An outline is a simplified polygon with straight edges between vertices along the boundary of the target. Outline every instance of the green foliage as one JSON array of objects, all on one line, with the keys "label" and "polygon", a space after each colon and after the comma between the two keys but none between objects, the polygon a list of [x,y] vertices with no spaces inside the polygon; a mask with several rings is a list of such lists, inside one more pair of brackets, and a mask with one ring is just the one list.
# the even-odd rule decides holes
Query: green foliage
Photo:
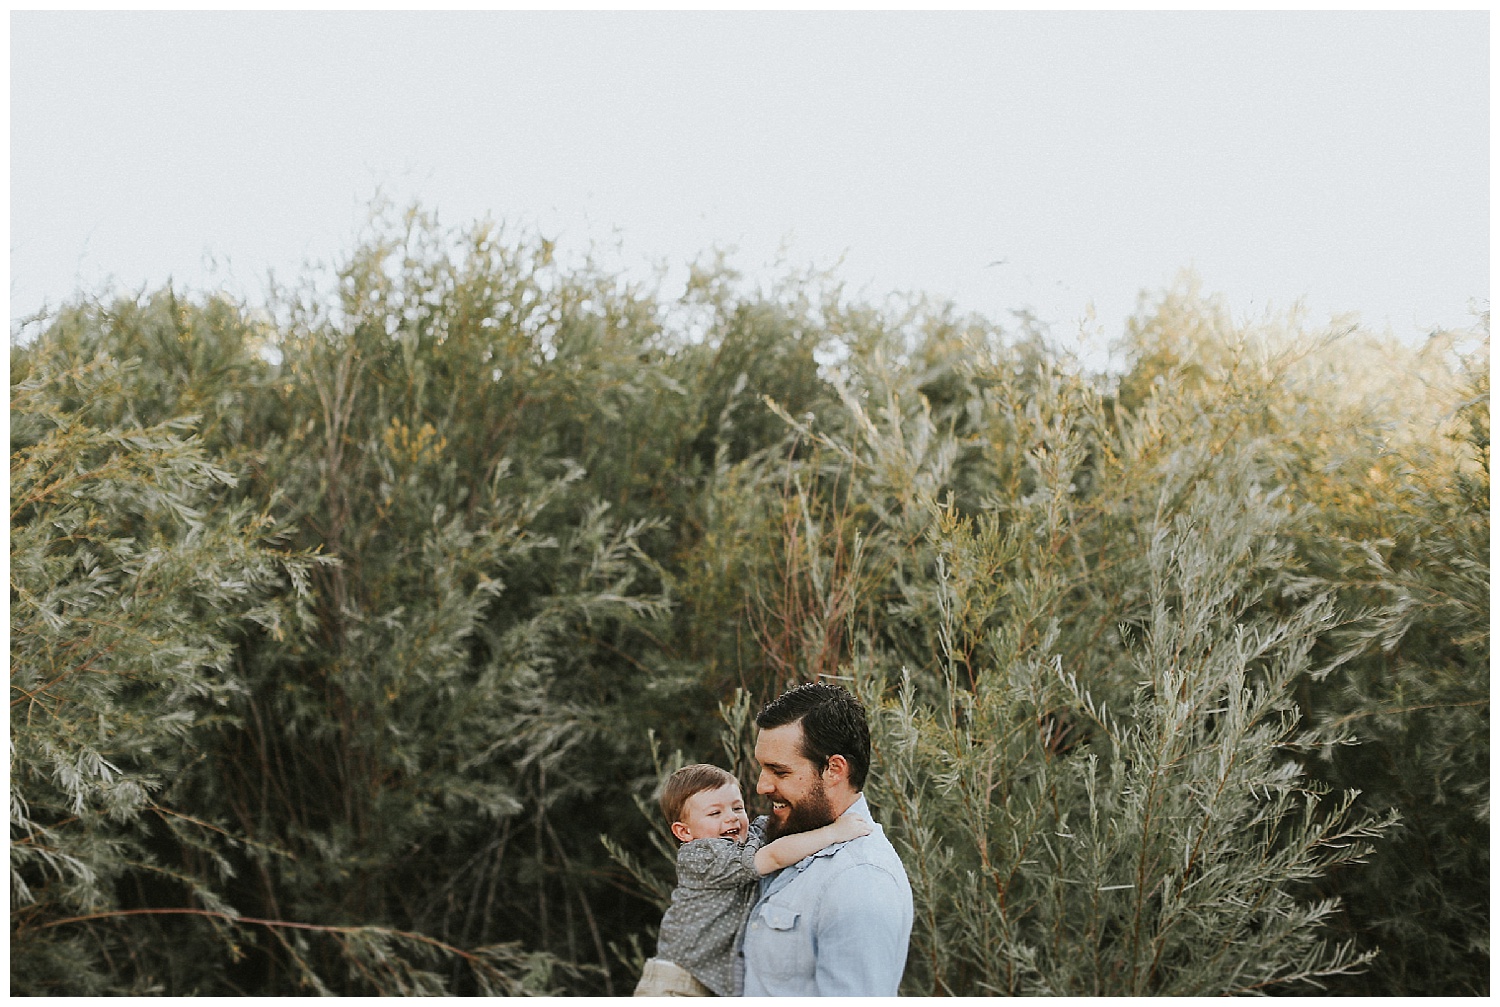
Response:
[{"label": "green foliage", "polygon": [[489,223],[449,232],[421,213],[382,213],[345,264],[257,307],[175,294],[67,306],[12,352],[12,991],[39,995],[621,994],[633,987],[672,879],[671,846],[649,800],[663,773],[684,760],[720,760],[753,786],[752,710],[786,685],[820,675],[851,683],[875,711],[872,801],[906,860],[918,901],[907,993],[1211,994],[1245,992],[1488,992],[1488,370],[1444,336],[1417,352],[1351,332],[1239,327],[1188,283],[1161,296],[1124,333],[1128,374],[1091,375],[1023,317],[1015,330],[923,302],[871,308],[817,276],[751,291],[723,262],[700,267],[676,302]]},{"label": "green foliage", "polygon": [[[1182,511],[1158,515],[1148,559],[1148,620],[1131,660],[1139,684],[1129,705],[1116,711],[1096,701],[1048,650],[993,644],[1000,663],[979,670],[972,685],[949,678],[934,696],[921,697],[909,678],[894,700],[868,685],[883,770],[873,788],[912,870],[920,916],[905,988],[914,995],[974,991],[1012,995],[1199,995],[1262,992],[1349,971],[1367,960],[1348,945],[1329,947],[1318,935],[1336,903],[1306,900],[1306,882],[1363,856],[1380,827],[1351,813],[1352,794],[1332,800],[1300,771],[1295,758],[1313,739],[1300,729],[1292,691],[1318,633],[1332,618],[1327,599],[1309,602],[1283,620],[1247,614],[1247,590],[1255,570],[1278,558],[1262,554],[1281,517],[1251,485],[1200,485]],[[994,531],[951,521],[939,533],[956,539],[959,558],[995,550]],[[966,604],[976,588],[954,577],[951,592]],[[960,632],[955,605],[945,640]]]},{"label": "green foliage", "polygon": [[[1440,407],[1429,421],[1431,436],[1416,441],[1403,437],[1367,459],[1385,492],[1370,493],[1360,508],[1330,507],[1324,511],[1322,578],[1371,613],[1338,637],[1353,656],[1330,688],[1311,696],[1308,703],[1321,723],[1354,733],[1361,744],[1338,748],[1313,769],[1336,786],[1360,786],[1371,807],[1399,810],[1401,826],[1378,850],[1367,870],[1336,876],[1326,888],[1349,905],[1348,930],[1382,952],[1365,980],[1346,984],[1347,992],[1374,995],[1478,995],[1488,992],[1488,888],[1475,880],[1489,876],[1489,546],[1488,382],[1487,346],[1466,362],[1467,383],[1452,386],[1453,411]],[[1413,370],[1435,384],[1434,367],[1418,359]],[[1440,340],[1425,355],[1447,349]]]},{"label": "green foliage", "polygon": [[[206,738],[227,717],[242,686],[234,674],[234,642],[248,630],[276,637],[296,630],[310,562],[278,545],[272,515],[223,498],[235,479],[206,455],[186,416],[142,427],[117,418],[122,390],[135,379],[134,369],[103,355],[78,363],[34,352],[12,394],[11,540],[12,896],[13,955],[52,963],[16,974],[14,988],[36,993],[107,988],[92,953],[79,956],[76,936],[48,934],[60,915],[90,914],[116,905],[120,890],[133,885],[174,890],[218,909],[220,883],[232,871],[225,852],[245,845],[212,822],[172,809],[177,779],[203,758]],[[157,855],[164,834],[193,851],[192,864],[172,865]]]}]

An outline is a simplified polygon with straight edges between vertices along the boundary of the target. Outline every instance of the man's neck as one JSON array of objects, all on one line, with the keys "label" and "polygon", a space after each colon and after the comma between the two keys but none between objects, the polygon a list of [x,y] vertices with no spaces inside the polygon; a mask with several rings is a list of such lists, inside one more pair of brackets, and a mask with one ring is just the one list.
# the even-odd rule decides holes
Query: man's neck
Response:
[{"label": "man's neck", "polygon": [[840,794],[828,793],[830,807],[834,810],[836,817],[841,816],[849,810],[862,796],[862,791],[849,790]]}]

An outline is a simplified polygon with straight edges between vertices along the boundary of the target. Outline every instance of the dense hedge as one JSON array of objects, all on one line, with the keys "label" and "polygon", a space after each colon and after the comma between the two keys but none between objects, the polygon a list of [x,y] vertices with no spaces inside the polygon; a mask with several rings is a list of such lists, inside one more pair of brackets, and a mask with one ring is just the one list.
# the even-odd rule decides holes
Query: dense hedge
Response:
[{"label": "dense hedge", "polygon": [[653,937],[669,863],[644,798],[676,759],[728,760],[748,774],[746,712],[789,683],[824,674],[861,691],[875,722],[872,803],[906,859],[918,898],[906,993],[1207,994],[1241,992],[1434,995],[1488,993],[1488,321],[1413,349],[1360,332],[1238,326],[1189,286],[1159,294],[1121,335],[1125,374],[1093,374],[1026,321],[1011,327],[925,303],[874,308],[813,277],[758,290],[721,265],[696,271],[681,301],[557,257],[551,244],[486,225],[445,233],[416,212],[378,226],[323,290],[313,278],[259,308],[165,290],[131,300],[77,300],[13,343],[11,358],[11,992],[19,994],[628,993]]}]

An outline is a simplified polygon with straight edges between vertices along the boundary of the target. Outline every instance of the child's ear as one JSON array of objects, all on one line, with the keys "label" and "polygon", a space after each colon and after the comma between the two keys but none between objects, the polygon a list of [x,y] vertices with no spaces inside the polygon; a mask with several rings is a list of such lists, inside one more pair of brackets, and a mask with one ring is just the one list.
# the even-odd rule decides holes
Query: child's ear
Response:
[{"label": "child's ear", "polygon": [[680,842],[685,843],[690,842],[693,838],[691,831],[683,822],[672,822],[671,828],[671,832]]}]

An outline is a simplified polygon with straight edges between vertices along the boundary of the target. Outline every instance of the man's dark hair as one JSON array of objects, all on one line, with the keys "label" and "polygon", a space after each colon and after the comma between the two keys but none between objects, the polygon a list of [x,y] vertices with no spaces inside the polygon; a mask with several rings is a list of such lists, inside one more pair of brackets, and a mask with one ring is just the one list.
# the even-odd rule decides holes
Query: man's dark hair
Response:
[{"label": "man's dark hair", "polygon": [[756,717],[756,725],[764,730],[801,722],[803,731],[801,754],[812,762],[819,772],[826,768],[830,757],[835,754],[843,756],[849,767],[849,781],[856,791],[862,790],[870,762],[870,741],[866,711],[858,699],[842,686],[815,682],[793,688],[766,704]]}]

